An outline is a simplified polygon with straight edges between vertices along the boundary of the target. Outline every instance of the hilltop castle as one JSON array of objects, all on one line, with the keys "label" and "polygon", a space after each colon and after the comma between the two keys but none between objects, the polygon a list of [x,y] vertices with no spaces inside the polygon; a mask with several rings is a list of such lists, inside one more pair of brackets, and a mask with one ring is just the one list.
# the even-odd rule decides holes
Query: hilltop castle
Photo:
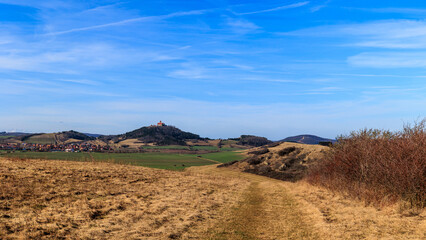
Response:
[{"label": "hilltop castle", "polygon": [[160,120],[155,126],[155,124],[148,126],[151,127],[158,127],[167,126],[165,123]]}]

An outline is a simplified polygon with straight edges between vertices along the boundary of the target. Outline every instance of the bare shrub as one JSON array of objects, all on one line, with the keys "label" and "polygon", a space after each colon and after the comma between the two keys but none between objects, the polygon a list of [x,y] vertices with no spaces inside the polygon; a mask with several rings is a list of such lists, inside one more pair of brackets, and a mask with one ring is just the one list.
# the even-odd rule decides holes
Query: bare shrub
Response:
[{"label": "bare shrub", "polygon": [[249,158],[244,160],[249,163],[251,165],[256,165],[262,163],[264,160],[264,158],[254,157]]},{"label": "bare shrub", "polygon": [[296,147],[289,147],[285,148],[279,151],[278,154],[280,156],[288,155],[289,154],[295,151],[296,149]]},{"label": "bare shrub", "polygon": [[236,159],[235,161],[233,161],[226,163],[221,164],[217,166],[218,168],[231,166],[232,165],[238,162]]},{"label": "bare shrub", "polygon": [[310,183],[324,186],[334,190],[345,192],[355,197],[362,198],[368,202],[385,204],[384,201],[393,202],[400,200],[408,202],[411,207],[425,208],[426,202],[426,119],[413,125],[405,125],[402,131],[395,132],[373,129],[364,129],[357,132],[353,132],[348,136],[341,136],[326,158],[311,169],[307,179]]},{"label": "bare shrub", "polygon": [[269,152],[269,149],[267,148],[261,148],[261,149],[248,152],[248,154],[261,155]]}]

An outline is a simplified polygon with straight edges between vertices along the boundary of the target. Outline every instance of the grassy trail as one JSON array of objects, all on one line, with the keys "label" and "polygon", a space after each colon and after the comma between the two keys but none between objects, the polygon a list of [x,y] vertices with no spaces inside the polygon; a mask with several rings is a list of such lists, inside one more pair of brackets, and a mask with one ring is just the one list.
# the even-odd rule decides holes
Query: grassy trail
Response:
[{"label": "grassy trail", "polygon": [[238,172],[212,166],[204,166],[189,169],[186,171],[201,172],[216,175],[221,175],[242,178],[249,182],[248,187],[240,192],[238,197],[238,201],[235,205],[223,212],[217,222],[202,233],[204,239],[290,239],[321,239],[320,235],[316,233],[312,226],[308,225],[308,221],[296,200],[291,197],[279,181],[260,176]]},{"label": "grassy trail", "polygon": [[234,203],[222,209],[218,216],[211,221],[199,231],[190,233],[186,239],[259,239],[263,240],[276,239],[402,239],[426,239],[426,211],[405,210],[399,206],[392,206],[387,208],[379,209],[372,206],[366,206],[365,202],[351,199],[310,185],[303,181],[295,183],[285,182],[256,175],[236,171],[226,168],[217,168],[215,164],[209,166],[193,167],[186,169],[187,172],[202,173],[212,176],[243,180],[246,184],[233,193]]}]

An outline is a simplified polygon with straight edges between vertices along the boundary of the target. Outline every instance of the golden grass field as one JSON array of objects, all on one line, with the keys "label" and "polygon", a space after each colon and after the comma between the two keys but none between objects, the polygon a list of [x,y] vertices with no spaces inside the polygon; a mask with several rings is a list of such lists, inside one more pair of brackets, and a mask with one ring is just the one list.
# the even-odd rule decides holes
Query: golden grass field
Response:
[{"label": "golden grass field", "polygon": [[238,179],[221,176],[208,176],[195,173],[178,172],[104,163],[89,163],[40,160],[14,160],[0,159],[0,239],[24,239],[28,238],[39,239],[65,238],[76,239],[158,239],[177,238],[192,229],[199,227],[217,215],[216,210],[230,204],[235,198],[235,193],[244,188],[245,183]]},{"label": "golden grass field", "polygon": [[397,205],[382,209],[366,206],[364,202],[352,200],[324,189],[312,186],[303,181],[294,183],[281,181],[226,168],[218,168],[214,165],[188,168],[183,172],[177,172],[140,167],[98,162],[94,163],[39,160],[11,160],[0,157],[0,239],[192,239],[426,239],[426,212],[411,212],[402,210]]}]

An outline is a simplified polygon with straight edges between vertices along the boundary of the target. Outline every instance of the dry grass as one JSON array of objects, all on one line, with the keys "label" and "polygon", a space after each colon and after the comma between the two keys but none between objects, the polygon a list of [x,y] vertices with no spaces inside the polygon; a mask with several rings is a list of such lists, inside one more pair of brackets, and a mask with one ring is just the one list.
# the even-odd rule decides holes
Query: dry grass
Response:
[{"label": "dry grass", "polygon": [[61,238],[76,239],[155,239],[178,238],[190,230],[202,227],[216,216],[218,210],[230,204],[244,184],[240,180],[223,176],[209,176],[198,173],[177,172],[103,163],[89,163],[37,160],[16,160],[0,159],[0,239],[26,239],[30,238],[43,239]]},{"label": "dry grass", "polygon": [[207,230],[199,239],[331,239],[426,239],[426,211],[416,212],[414,213],[410,210],[401,211],[399,207],[395,206],[379,209],[372,206],[367,206],[366,202],[361,201],[339,194],[335,194],[324,188],[313,186],[305,181],[300,181],[295,183],[281,181],[260,176],[238,172],[225,168],[214,169],[213,165],[188,169],[194,171],[211,172],[208,174],[220,174],[244,179],[250,183],[250,187],[241,193],[240,200],[233,208],[222,213],[218,223]]},{"label": "dry grass", "polygon": [[378,208],[371,206],[367,206],[366,201],[361,201],[339,194],[335,194],[324,188],[314,186],[304,181],[295,183],[283,182],[283,185],[288,191],[308,214],[307,216],[312,226],[316,228],[326,239],[405,239],[426,239],[426,211],[417,212],[414,214],[409,210],[402,211],[398,206],[389,206],[385,208]]},{"label": "dry grass", "polygon": [[303,181],[295,183],[286,182],[215,166],[190,167],[184,172],[176,172],[139,167],[104,163],[90,163],[37,160],[16,160],[0,159],[0,239],[193,239],[426,239],[426,217],[425,212],[412,213],[408,211],[402,212],[397,208],[380,209],[365,206],[365,202],[357,201],[339,194],[334,194],[326,189],[313,186]]},{"label": "dry grass", "polygon": [[324,239],[310,223],[306,213],[292,196],[287,193],[282,181],[276,180],[261,176],[234,171],[226,168],[215,168],[215,166],[205,166],[201,167],[193,167],[186,170],[193,172],[201,172],[216,176],[227,176],[245,180],[249,185],[244,191],[238,194],[234,205],[229,208],[222,209],[217,220],[204,228],[202,232],[198,232],[198,235],[192,235],[197,239],[239,239],[243,240],[250,239]]}]

